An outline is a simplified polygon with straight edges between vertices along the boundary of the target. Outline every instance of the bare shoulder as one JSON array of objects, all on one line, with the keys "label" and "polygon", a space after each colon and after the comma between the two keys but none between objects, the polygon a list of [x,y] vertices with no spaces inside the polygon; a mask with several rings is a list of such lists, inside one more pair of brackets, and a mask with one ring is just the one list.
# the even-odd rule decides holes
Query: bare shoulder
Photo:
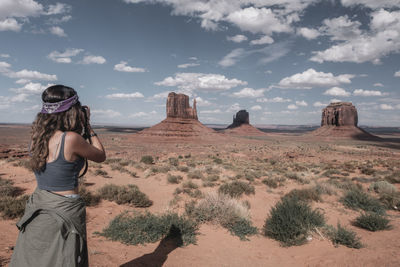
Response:
[{"label": "bare shoulder", "polygon": [[65,143],[67,143],[71,145],[81,144],[85,142],[84,138],[82,136],[75,132],[71,131],[67,131],[66,134],[65,139]]}]

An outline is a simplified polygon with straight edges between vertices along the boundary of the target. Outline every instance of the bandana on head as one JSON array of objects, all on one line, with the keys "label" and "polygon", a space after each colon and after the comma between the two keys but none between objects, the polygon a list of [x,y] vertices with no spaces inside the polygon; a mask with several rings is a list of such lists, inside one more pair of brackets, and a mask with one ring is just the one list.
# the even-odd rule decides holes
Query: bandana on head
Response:
[{"label": "bandana on head", "polygon": [[62,112],[66,111],[72,106],[78,102],[78,96],[76,95],[73,96],[65,100],[53,103],[45,102],[43,102],[41,113],[48,114],[50,114]]}]

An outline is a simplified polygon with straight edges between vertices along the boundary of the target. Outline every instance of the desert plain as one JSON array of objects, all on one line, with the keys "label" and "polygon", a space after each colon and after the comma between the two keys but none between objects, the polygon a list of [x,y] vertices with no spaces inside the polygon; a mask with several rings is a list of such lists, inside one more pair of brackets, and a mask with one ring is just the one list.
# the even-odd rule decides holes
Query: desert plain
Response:
[{"label": "desert plain", "polygon": [[[87,207],[87,229],[90,266],[400,266],[400,207],[386,205],[386,217],[389,221],[390,229],[374,232],[354,226],[354,221],[363,211],[346,207],[342,200],[353,184],[375,199],[380,199],[379,192],[374,191],[373,183],[387,181],[400,191],[400,132],[376,132],[380,139],[370,140],[360,140],[344,138],[317,137],[305,132],[268,132],[255,136],[246,136],[245,132],[219,133],[211,138],[163,138],[139,135],[135,128],[99,127],[95,129],[107,150],[107,161],[103,163],[89,163],[89,169],[82,182],[86,190],[95,194],[103,186],[109,184],[121,185],[134,184],[152,201],[152,205],[144,208],[102,199],[97,205]],[[255,190],[233,198],[248,210],[248,219],[258,232],[242,239],[217,222],[213,221],[199,223],[194,244],[179,246],[165,239],[151,243],[131,245],[109,239],[97,233],[104,230],[116,216],[126,211],[147,212],[154,214],[176,213],[184,215],[189,203],[196,205],[211,193],[219,192],[219,187],[239,180]],[[334,244],[322,229],[310,230],[303,245],[285,246],[280,242],[264,235],[263,227],[272,209],[284,195],[295,189],[300,189],[320,188],[318,199],[310,201],[309,205],[323,214],[326,224],[335,227],[339,224],[359,236],[362,247],[358,249],[340,244]],[[31,194],[37,186],[34,174],[25,167],[30,133],[30,125],[0,125],[0,179],[12,181],[13,186],[20,188],[22,196]],[[2,217],[0,221],[0,265],[7,266],[19,232],[15,225],[19,218],[9,219]],[[151,156],[155,161],[151,164],[141,162],[144,156]]]}]

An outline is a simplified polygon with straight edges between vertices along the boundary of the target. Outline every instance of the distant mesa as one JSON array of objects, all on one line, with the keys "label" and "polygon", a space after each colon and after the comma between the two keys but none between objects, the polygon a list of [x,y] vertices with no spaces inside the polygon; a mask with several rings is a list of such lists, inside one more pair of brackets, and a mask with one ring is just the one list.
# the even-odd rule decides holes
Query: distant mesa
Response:
[{"label": "distant mesa", "polygon": [[356,107],[350,102],[336,102],[328,105],[328,106],[322,110],[321,127],[316,130],[312,132],[312,135],[318,136],[333,137],[333,138],[338,137],[360,139],[376,139],[377,137],[358,127],[358,115]]},{"label": "distant mesa", "polygon": [[184,94],[177,94],[172,92],[168,94],[166,106],[166,110],[167,118],[157,124],[138,133],[145,136],[174,137],[180,138],[183,137],[196,137],[200,138],[207,137],[211,135],[217,135],[217,133],[212,129],[205,126],[201,123],[198,120],[196,104],[196,100],[193,101],[193,107],[190,107],[189,102],[189,97]]},{"label": "distant mesa", "polygon": [[225,133],[238,135],[253,136],[257,136],[264,135],[266,134],[250,124],[249,119],[249,114],[250,113],[245,110],[239,110],[233,118],[233,122],[227,128],[224,132]]},{"label": "distant mesa", "polygon": [[236,113],[236,117],[235,114],[233,118],[233,123],[227,127],[228,129],[233,128],[239,127],[240,126],[244,124],[249,124],[249,113],[245,110],[240,110]]}]

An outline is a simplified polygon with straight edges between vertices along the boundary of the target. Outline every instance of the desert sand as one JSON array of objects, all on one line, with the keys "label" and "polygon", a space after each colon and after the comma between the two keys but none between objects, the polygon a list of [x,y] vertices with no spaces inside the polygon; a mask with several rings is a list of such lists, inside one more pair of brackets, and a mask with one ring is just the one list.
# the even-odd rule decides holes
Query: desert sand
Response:
[{"label": "desert sand", "polygon": [[[400,266],[400,212],[395,210],[387,211],[393,229],[374,232],[355,227],[350,223],[361,213],[344,207],[339,200],[344,192],[332,185],[333,195],[322,195],[322,202],[312,202],[312,207],[322,209],[327,223],[336,226],[338,222],[355,232],[360,237],[364,247],[360,249],[353,249],[341,245],[335,246],[326,236],[313,233],[310,241],[300,246],[284,247],[278,242],[263,235],[261,230],[271,209],[283,195],[295,188],[304,188],[337,179],[357,183],[367,190],[370,184],[388,172],[400,170],[400,135],[385,136],[380,140],[356,140],[344,138],[325,138],[309,135],[269,133],[256,136],[216,133],[220,138],[199,139],[195,137],[187,138],[165,138],[137,134],[135,129],[109,128],[96,129],[106,149],[108,159],[115,158],[130,160],[136,163],[125,168],[136,173],[136,177],[112,168],[107,164],[90,164],[85,179],[86,188],[92,193],[105,184],[134,184],[154,202],[149,208],[136,208],[104,200],[94,207],[87,207],[87,227],[90,266],[314,266]],[[181,185],[168,183],[167,174],[182,175],[184,182],[189,179],[186,173],[169,164],[169,158],[178,158],[178,166],[190,166],[205,173],[210,168],[217,171],[220,178],[213,187],[203,187],[201,179],[192,179],[203,193],[218,190],[219,185],[237,178],[238,173],[257,173],[253,178],[245,176],[239,179],[250,182],[255,188],[255,194],[239,198],[249,203],[252,224],[259,229],[259,234],[252,236],[247,241],[243,241],[217,224],[201,224],[197,238],[197,244],[180,247],[158,242],[144,245],[131,246],[96,235],[95,232],[101,232],[115,216],[126,210],[147,210],[155,214],[173,210],[182,213],[186,202],[194,198],[184,194],[175,197],[174,192]],[[25,158],[29,136],[29,126],[1,125],[0,130],[0,147],[3,152],[0,162],[0,178],[11,180],[27,194],[31,194],[37,185],[32,172],[16,163]],[[18,219],[10,220],[0,218],[0,257],[2,264],[8,264],[18,233],[15,223]],[[297,174],[300,180],[287,179],[278,188],[270,188],[261,182],[273,167],[272,163],[281,166],[281,172],[289,171]],[[345,171],[342,166],[347,162],[352,162],[359,167],[338,177],[330,177],[324,174],[327,166]],[[168,172],[150,172],[151,168],[139,162],[143,155],[152,155],[155,159],[154,167],[169,166]],[[362,166],[374,169],[372,174],[362,173]],[[107,178],[96,174],[97,169],[105,170]],[[214,162],[215,157],[221,159],[222,163]],[[10,158],[19,153],[22,158]]]}]

